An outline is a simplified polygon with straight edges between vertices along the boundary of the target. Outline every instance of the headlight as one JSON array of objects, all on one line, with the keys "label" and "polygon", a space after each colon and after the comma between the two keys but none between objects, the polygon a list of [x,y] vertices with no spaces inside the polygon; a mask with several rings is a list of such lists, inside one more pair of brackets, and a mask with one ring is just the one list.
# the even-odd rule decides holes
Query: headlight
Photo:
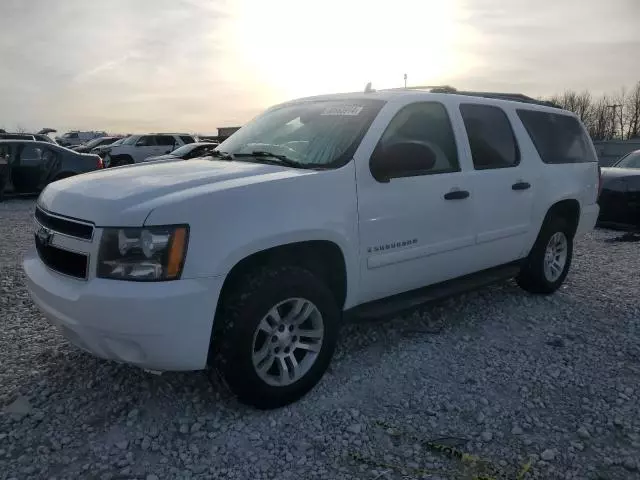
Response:
[{"label": "headlight", "polygon": [[106,228],[102,235],[98,258],[97,276],[103,278],[139,281],[155,281],[174,280],[180,277],[186,253],[188,240],[188,226],[154,226],[145,228]]}]

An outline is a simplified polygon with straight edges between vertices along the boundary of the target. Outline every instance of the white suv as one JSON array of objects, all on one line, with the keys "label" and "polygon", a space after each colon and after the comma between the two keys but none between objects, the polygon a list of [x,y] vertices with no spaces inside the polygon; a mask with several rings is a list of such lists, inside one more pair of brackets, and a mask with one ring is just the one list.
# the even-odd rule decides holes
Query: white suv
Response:
[{"label": "white suv", "polygon": [[595,151],[583,126],[573,114],[526,98],[491,94],[404,89],[314,97],[275,106],[245,126],[216,149],[215,156],[191,161],[150,164],[86,174],[50,184],[37,199],[35,247],[23,262],[32,299],[72,343],[98,356],[153,370],[197,370],[213,364],[242,401],[264,409],[295,402],[318,382],[330,362],[344,312],[364,315],[387,314],[444,295],[511,277],[529,293],[550,294],[563,283],[571,263],[574,237],[593,228],[598,214],[599,174]]},{"label": "white suv", "polygon": [[61,136],[54,137],[56,141],[59,145],[67,147],[79,145],[83,144],[92,139],[100,137],[107,136],[107,133],[103,131],[70,131]]},{"label": "white suv", "polygon": [[110,149],[104,160],[106,166],[118,166],[144,162],[149,157],[161,155],[169,153],[179,147],[196,141],[192,135],[181,133],[172,134],[168,133],[153,133],[144,135],[132,135],[128,137],[121,143]]}]

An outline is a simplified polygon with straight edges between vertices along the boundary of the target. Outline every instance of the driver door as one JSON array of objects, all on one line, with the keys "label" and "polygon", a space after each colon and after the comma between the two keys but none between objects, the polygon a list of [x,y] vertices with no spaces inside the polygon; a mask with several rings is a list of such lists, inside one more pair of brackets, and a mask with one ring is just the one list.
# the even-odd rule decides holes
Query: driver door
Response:
[{"label": "driver door", "polygon": [[147,157],[152,156],[157,154],[158,147],[155,140],[155,137],[151,135],[146,135],[141,137],[137,141],[133,150],[134,162],[136,163],[143,162]]},{"label": "driver door", "polygon": [[473,272],[475,236],[474,227],[473,183],[466,164],[468,159],[459,154],[459,138],[455,134],[448,110],[443,103],[430,101],[409,104],[395,108],[390,105],[379,116],[369,133],[384,131],[375,148],[384,149],[385,145],[406,141],[418,141],[429,146],[435,153],[435,161],[430,169],[403,172],[404,176],[379,183],[371,174],[368,151],[366,158],[358,158],[357,181],[360,245],[360,261],[361,285],[359,302],[363,303],[447,280]]}]

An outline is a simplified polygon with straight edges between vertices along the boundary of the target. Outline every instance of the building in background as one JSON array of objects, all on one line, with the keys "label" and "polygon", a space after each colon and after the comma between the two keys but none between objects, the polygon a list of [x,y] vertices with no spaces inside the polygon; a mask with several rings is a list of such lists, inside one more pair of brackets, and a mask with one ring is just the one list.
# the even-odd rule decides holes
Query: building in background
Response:
[{"label": "building in background", "polygon": [[219,127],[217,128],[218,132],[218,138],[222,141],[229,137],[234,133],[242,127]]},{"label": "building in background", "polygon": [[598,158],[599,165],[603,167],[610,166],[623,156],[632,151],[640,149],[640,138],[634,138],[627,140],[611,140],[593,141]]}]

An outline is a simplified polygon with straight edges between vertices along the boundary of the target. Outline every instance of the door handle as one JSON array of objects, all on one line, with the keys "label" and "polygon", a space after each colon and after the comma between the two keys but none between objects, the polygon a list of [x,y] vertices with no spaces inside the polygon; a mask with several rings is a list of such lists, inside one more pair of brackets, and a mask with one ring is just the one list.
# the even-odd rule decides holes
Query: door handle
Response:
[{"label": "door handle", "polygon": [[532,186],[527,182],[518,182],[512,185],[512,190],[514,190],[516,191],[529,189]]},{"label": "door handle", "polygon": [[468,198],[471,194],[467,191],[463,190],[454,190],[456,191],[451,191],[445,194],[444,197],[445,200],[455,200]]}]

